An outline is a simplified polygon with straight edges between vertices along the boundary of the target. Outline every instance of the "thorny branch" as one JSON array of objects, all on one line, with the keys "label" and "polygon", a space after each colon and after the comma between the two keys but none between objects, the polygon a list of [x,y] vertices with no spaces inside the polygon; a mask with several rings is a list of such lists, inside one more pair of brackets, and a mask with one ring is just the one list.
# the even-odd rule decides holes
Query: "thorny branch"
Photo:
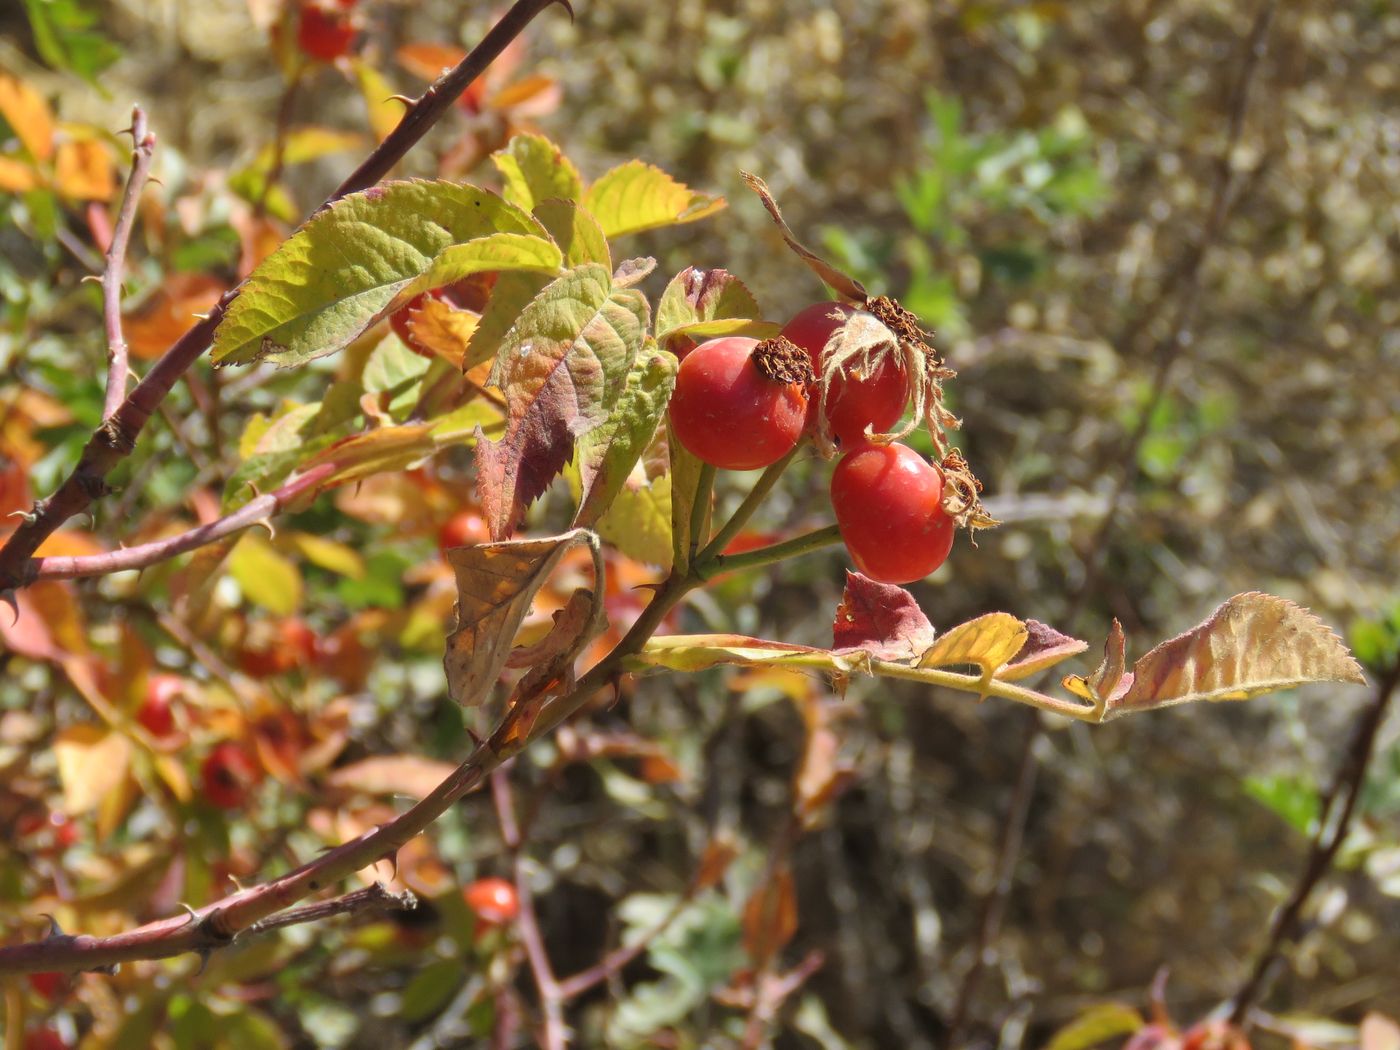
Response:
[{"label": "thorny branch", "polygon": [[[218,326],[240,291],[237,287],[224,295],[210,313],[175,342],[93,434],[73,471],[49,498],[39,501],[0,549],[0,596],[34,581],[33,555],[43,541],[68,520],[111,491],[106,478],[133,450],[141,431],[177,381],[207,349]],[[572,14],[568,0],[518,0],[461,62],[431,85],[420,98],[410,104],[397,127],[321,205],[322,209],[349,194],[366,189],[381,180],[450,108],[456,99],[540,13],[557,2]]]},{"label": "thorny branch", "polygon": [[128,348],[122,328],[122,290],[126,255],[142,192],[148,179],[156,142],[154,134],[148,132],[145,112],[138,106],[133,106],[130,133],[133,140],[132,165],[120,205],[111,241],[105,256],[105,267],[102,278],[104,323],[107,342],[108,366],[103,416],[104,420],[111,418],[125,398],[128,372]]},{"label": "thorny branch", "polygon": [[[1171,373],[1193,344],[1192,331],[1200,304],[1204,264],[1220,238],[1240,192],[1231,159],[1244,131],[1253,87],[1268,46],[1269,33],[1277,8],[1277,0],[1262,0],[1242,46],[1242,59],[1230,98],[1226,134],[1216,162],[1211,199],[1201,233],[1174,266],[1161,302],[1177,292],[1177,307],[1167,334],[1155,344],[1150,356],[1155,363],[1149,397],[1116,460],[1113,486],[1104,512],[1084,555],[1084,577],[1067,618],[1072,630],[1099,578],[1110,532],[1115,527],[1125,494],[1136,475],[1136,464],[1157,408],[1166,394]],[[1039,765],[1036,743],[1042,732],[1038,715],[1028,734],[998,853],[998,876],[981,904],[976,944],[956,997],[943,1045],[956,1049],[999,933],[1006,900],[1015,882],[1010,875],[1022,844]]]}]

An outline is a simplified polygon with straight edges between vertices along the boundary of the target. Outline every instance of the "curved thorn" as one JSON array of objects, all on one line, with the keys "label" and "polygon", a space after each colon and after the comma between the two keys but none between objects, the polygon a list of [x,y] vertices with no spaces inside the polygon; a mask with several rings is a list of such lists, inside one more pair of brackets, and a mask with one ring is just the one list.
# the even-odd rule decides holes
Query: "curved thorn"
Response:
[{"label": "curved thorn", "polygon": [[178,903],[180,907],[187,913],[187,925],[197,923],[201,921],[196,911],[189,905],[183,901]]},{"label": "curved thorn", "polygon": [[0,593],[0,602],[9,607],[12,611],[13,617],[12,627],[19,623],[19,610],[17,602],[16,592],[12,590],[6,590]]},{"label": "curved thorn", "polygon": [[555,0],[555,2],[564,7],[568,14],[572,24],[575,20],[575,12],[569,0]]},{"label": "curved thorn", "polygon": [[46,913],[39,913],[49,921],[50,927],[48,932],[45,937],[46,940],[66,936],[65,932],[52,914]]}]

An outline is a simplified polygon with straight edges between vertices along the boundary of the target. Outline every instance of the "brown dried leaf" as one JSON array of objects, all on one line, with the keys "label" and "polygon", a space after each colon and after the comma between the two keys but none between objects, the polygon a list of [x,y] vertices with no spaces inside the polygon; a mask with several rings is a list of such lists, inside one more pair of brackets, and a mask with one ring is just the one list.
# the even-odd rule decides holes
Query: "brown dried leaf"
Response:
[{"label": "brown dried leaf", "polygon": [[1319,682],[1365,683],[1363,672],[1339,637],[1308,610],[1277,596],[1248,591],[1229,599],[1199,626],[1154,648],[1135,663],[1128,687],[1118,695],[1107,695],[1105,717],[1199,700],[1241,700],[1263,693]]},{"label": "brown dried leaf", "polygon": [[858,573],[848,571],[842,600],[837,608],[833,628],[835,651],[862,650],[879,659],[907,661],[929,648],[935,637],[935,630],[910,593],[894,585],[876,582]]},{"label": "brown dried leaf", "polygon": [[742,922],[743,942],[756,970],[761,969],[791,940],[798,927],[798,917],[795,887],[791,871],[785,864],[756,890],[745,905]]},{"label": "brown dried leaf", "polygon": [[1028,631],[1025,624],[1015,617],[1003,612],[994,612],[976,618],[951,629],[941,636],[923,655],[917,666],[931,668],[970,664],[979,667],[986,677],[990,677],[1019,653],[1027,641]]},{"label": "brown dried leaf", "polygon": [[1081,676],[1069,675],[1062,679],[1063,686],[1076,695],[1097,704],[1106,705],[1124,693],[1132,683],[1132,674],[1125,674],[1126,665],[1123,632],[1120,622],[1115,617],[1105,643],[1104,658],[1096,670],[1086,679]]},{"label": "brown dried leaf", "polygon": [[738,846],[732,839],[725,837],[717,837],[708,843],[701,857],[695,879],[695,890],[697,894],[718,884],[739,852]]},{"label": "brown dried leaf", "polygon": [[549,538],[501,542],[450,549],[443,554],[456,575],[458,594],[454,630],[448,637],[444,662],[450,695],[465,707],[481,704],[506,665],[514,636],[529,610],[533,597],[569,549],[586,544],[594,555],[595,595],[603,591],[603,578],[599,541],[593,533],[580,529]]},{"label": "brown dried leaf", "polygon": [[781,232],[786,243],[812,270],[842,298],[857,304],[864,304],[868,298],[868,293],[860,282],[839,270],[800,243],[782,217],[776,201],[762,179],[750,173],[740,171],[741,178],[759,197]]}]

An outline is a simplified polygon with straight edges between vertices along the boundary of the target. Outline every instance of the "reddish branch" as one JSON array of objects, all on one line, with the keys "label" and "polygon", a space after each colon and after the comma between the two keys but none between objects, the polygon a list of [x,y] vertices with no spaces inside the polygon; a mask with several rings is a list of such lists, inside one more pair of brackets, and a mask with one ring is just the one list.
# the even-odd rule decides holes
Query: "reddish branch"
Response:
[{"label": "reddish branch", "polygon": [[1269,935],[1248,976],[1235,996],[1229,1020],[1231,1024],[1243,1027],[1250,1023],[1252,1009],[1266,990],[1286,945],[1297,937],[1302,914],[1315,888],[1332,867],[1336,857],[1346,839],[1374,752],[1378,735],[1400,681],[1400,663],[1377,686],[1374,698],[1356,725],[1351,744],[1320,809],[1308,859],[1287,902],[1274,918]]},{"label": "reddish branch", "polygon": [[693,574],[669,579],[613,651],[580,679],[573,691],[548,705],[536,718],[529,733],[508,713],[489,738],[427,796],[392,821],[324,853],[278,878],[236,893],[202,908],[110,937],[58,935],[30,943],[0,948],[0,974],[97,970],[130,961],[166,958],[189,952],[205,955],[232,943],[241,934],[306,898],[381,860],[392,860],[402,846],[429,826],[459,799],[478,788],[485,777],[520,751],[532,740],[545,735],[583,708],[594,695],[617,680],[627,657],[638,652],[659,626],[665,615],[701,580]]},{"label": "reddish branch", "polygon": [[145,114],[139,106],[133,106],[130,131],[133,141],[132,164],[105,259],[105,267],[102,279],[104,322],[107,341],[108,369],[103,416],[104,420],[112,417],[125,398],[128,369],[128,350],[122,327],[122,288],[127,250],[142,192],[149,176],[156,141],[154,135],[148,132]]},{"label": "reddish branch", "polygon": [[33,579],[70,579],[104,575],[121,571],[145,568],[214,542],[254,525],[267,525],[270,519],[298,496],[316,487],[337,469],[334,464],[322,464],[294,478],[272,493],[259,496],[229,515],[172,537],[96,555],[37,558],[34,562]]},{"label": "reddish branch", "polygon": [[[64,523],[110,491],[106,478],[133,450],[140,433],[175,383],[209,347],[215,332],[239,289],[226,293],[212,311],[171,346],[92,436],[73,471],[50,497],[37,503],[0,550],[0,594],[25,586],[36,578],[33,556],[40,544]],[[410,104],[397,127],[320,207],[324,208],[347,195],[368,188],[380,181],[451,107],[457,98],[543,10],[558,2],[573,14],[568,0],[518,0],[468,56],[428,88],[420,98]]]}]

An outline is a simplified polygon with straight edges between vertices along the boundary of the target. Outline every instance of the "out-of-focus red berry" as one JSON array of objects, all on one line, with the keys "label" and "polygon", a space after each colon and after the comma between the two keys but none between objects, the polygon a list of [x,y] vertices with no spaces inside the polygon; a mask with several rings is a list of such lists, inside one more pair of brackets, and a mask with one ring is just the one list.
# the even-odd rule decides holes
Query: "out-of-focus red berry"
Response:
[{"label": "out-of-focus red berry", "polygon": [[177,675],[160,673],[148,676],[145,697],[136,715],[138,722],[156,738],[166,737],[175,730],[175,720],[173,710],[173,700],[184,689],[184,680]]},{"label": "out-of-focus red berry", "polygon": [[298,48],[309,57],[324,62],[332,62],[350,52],[357,32],[354,22],[348,12],[353,5],[342,2],[333,7],[323,6],[314,0],[302,3],[299,13],[296,36]]},{"label": "out-of-focus red berry", "polygon": [[452,517],[440,528],[438,536],[439,547],[444,550],[453,547],[481,544],[490,542],[489,529],[479,512],[472,510],[462,510]]},{"label": "out-of-focus red berry", "polygon": [[277,623],[270,637],[264,636],[256,639],[239,653],[239,668],[252,677],[263,678],[287,673],[297,668],[309,665],[315,659],[317,648],[317,635],[301,618],[289,617]]},{"label": "out-of-focus red berry", "polygon": [[247,802],[251,791],[260,778],[260,770],[255,761],[243,747],[233,742],[225,742],[217,745],[204,760],[201,767],[201,781],[205,798],[212,804],[220,808],[232,810],[243,808]]},{"label": "out-of-focus red berry", "polygon": [[30,1031],[25,1037],[22,1050],[70,1050],[69,1043],[54,1029],[48,1026]]},{"label": "out-of-focus red berry", "polygon": [[519,915],[519,900],[514,886],[506,880],[494,877],[477,880],[464,888],[463,894],[468,907],[475,913],[481,923],[493,926],[505,925],[514,921]]}]

